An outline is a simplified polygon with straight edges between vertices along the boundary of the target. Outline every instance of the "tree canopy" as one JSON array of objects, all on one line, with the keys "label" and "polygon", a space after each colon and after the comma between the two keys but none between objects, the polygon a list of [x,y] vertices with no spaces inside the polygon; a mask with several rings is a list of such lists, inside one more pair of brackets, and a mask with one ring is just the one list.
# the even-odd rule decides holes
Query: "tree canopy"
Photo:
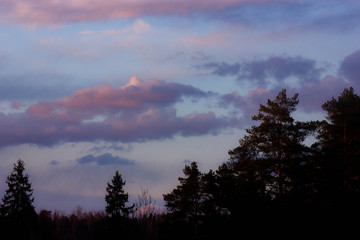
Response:
[{"label": "tree canopy", "polygon": [[113,217],[117,217],[125,215],[125,216],[128,215],[133,208],[133,206],[127,207],[126,208],[126,204],[128,201],[128,193],[125,193],[124,189],[123,188],[126,183],[127,182],[122,179],[122,177],[117,170],[115,174],[112,179],[111,183],[107,183],[106,194],[105,198],[106,202],[106,206],[105,210],[108,215]]},{"label": "tree canopy", "polygon": [[185,165],[185,167],[183,170],[185,177],[179,177],[178,179],[180,183],[171,193],[165,194],[163,196],[166,203],[165,205],[170,213],[178,217],[188,219],[196,219],[200,215],[201,209],[201,202],[202,198],[201,183],[202,174],[198,169],[197,162],[193,162],[189,165]]},{"label": "tree canopy", "polygon": [[8,187],[4,196],[2,200],[3,202],[1,206],[1,215],[9,217],[13,219],[17,219],[26,218],[35,214],[35,210],[33,204],[34,200],[33,196],[33,190],[29,181],[29,175],[24,173],[25,169],[25,163],[20,158],[14,165],[13,171],[11,173],[7,178],[6,182]]}]

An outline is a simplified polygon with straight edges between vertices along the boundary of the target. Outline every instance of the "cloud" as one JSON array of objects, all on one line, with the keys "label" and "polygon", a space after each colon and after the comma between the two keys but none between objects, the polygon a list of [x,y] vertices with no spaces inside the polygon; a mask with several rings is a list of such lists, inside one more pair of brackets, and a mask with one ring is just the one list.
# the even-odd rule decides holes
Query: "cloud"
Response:
[{"label": "cloud", "polygon": [[353,85],[357,87],[360,87],[360,50],[358,50],[349,55],[345,57],[343,61],[341,62],[339,70],[339,75],[344,77]]},{"label": "cloud", "polygon": [[322,111],[321,107],[325,102],[329,100],[333,97],[337,97],[342,93],[345,88],[349,88],[350,86],[348,82],[341,78],[330,75],[328,75],[323,78],[313,82],[305,84],[299,88],[292,89],[300,94],[300,98],[299,107],[306,112],[311,112]]},{"label": "cloud", "polygon": [[117,143],[113,142],[115,143],[95,143],[97,144],[88,151],[93,152],[101,152],[107,150],[113,150],[123,152],[129,152],[133,151],[134,147],[130,144],[129,144],[126,146],[120,145],[122,144]]},{"label": "cloud", "polygon": [[194,99],[206,97],[212,94],[211,92],[204,92],[189,85],[185,85],[176,83],[168,83],[163,81],[151,80],[144,82],[133,76],[126,85],[116,88],[108,84],[91,88],[84,88],[76,91],[71,96],[50,102],[40,102],[29,107],[27,114],[39,120],[53,120],[57,122],[75,122],[83,120],[91,120],[97,116],[112,114],[119,114],[125,111],[129,112],[144,109],[153,106],[161,107],[170,106],[177,102],[182,100],[182,97],[190,97]]},{"label": "cloud", "polygon": [[90,88],[79,89],[70,96],[52,101],[34,103],[23,112],[10,114],[0,113],[0,146],[5,146],[26,143],[49,146],[60,143],[69,142],[92,141],[123,142],[139,142],[171,138],[176,135],[189,136],[208,134],[216,134],[218,130],[226,127],[229,119],[225,117],[217,117],[213,112],[199,113],[193,113],[183,116],[177,116],[177,112],[174,107],[175,103],[181,102],[185,98],[189,98],[195,101],[200,98],[205,98],[212,96],[212,92],[204,92],[189,85],[155,80],[142,81],[133,76],[126,85],[117,88],[107,85]]},{"label": "cloud", "polygon": [[[236,76],[238,81],[250,80],[255,81],[255,88],[242,96],[238,91],[222,95],[219,100],[219,106],[223,108],[233,107],[232,114],[235,116],[240,114],[241,118],[238,121],[245,124],[250,122],[251,116],[257,113],[260,104],[264,104],[267,99],[274,99],[277,94],[285,87],[289,96],[299,92],[299,102],[298,109],[307,113],[322,112],[322,105],[333,97],[339,96],[345,88],[354,87],[357,91],[360,87],[360,49],[346,56],[340,64],[338,71],[338,76],[329,75],[321,76],[327,68],[318,67],[316,61],[298,56],[296,57],[282,57],[276,56],[258,60],[240,62],[239,65],[233,64],[211,62],[196,67],[203,69],[211,69],[212,73],[221,76]],[[289,76],[298,80],[298,84],[287,84],[286,80]],[[277,84],[269,84],[269,78],[274,78]]]},{"label": "cloud", "polygon": [[113,35],[133,34],[141,34],[149,32],[151,29],[151,25],[141,19],[136,19],[133,24],[123,29],[117,30],[112,29],[97,31],[92,31],[88,30],[82,31],[77,34],[81,35],[90,35],[94,34]]},{"label": "cloud", "polygon": [[134,165],[136,161],[125,158],[122,158],[118,156],[113,156],[113,155],[109,153],[107,153],[97,156],[92,155],[92,154],[84,156],[84,157],[77,159],[77,162],[80,164],[89,164],[94,163],[98,165]]},{"label": "cloud", "polygon": [[240,67],[241,67],[239,63],[230,64],[223,62],[219,63],[215,62],[209,62],[199,67],[201,68],[210,69],[214,70],[212,72],[212,74],[221,76],[232,75],[238,75],[240,71]]},{"label": "cloud", "polygon": [[59,161],[53,160],[48,164],[55,166],[59,165],[61,163],[57,162]]},{"label": "cloud", "polygon": [[237,80],[241,82],[244,81],[248,81],[264,87],[274,79],[279,84],[284,84],[288,78],[294,78],[299,82],[308,82],[319,78],[325,69],[317,66],[316,61],[299,56],[292,57],[286,56],[272,56],[265,59],[246,61],[231,64],[223,62],[210,62],[197,66],[198,69],[207,69],[211,70],[211,74],[222,76],[237,76]]},{"label": "cloud", "polygon": [[[128,1],[108,0],[105,5],[102,1],[92,0],[76,0],[62,1],[34,0],[29,1],[21,0],[17,1],[5,0],[1,0],[0,3],[2,6],[2,14],[10,21],[25,24],[30,24],[34,26],[59,25],[78,22],[106,20],[124,18],[135,18],[141,16],[146,16],[151,15],[155,16],[160,15],[180,14],[182,15],[194,12],[211,11],[222,9],[250,1],[241,1],[227,0],[221,1],[209,0],[189,1],[177,0],[169,2],[156,0],[144,1]],[[263,2],[259,0],[258,2]]]},{"label": "cloud", "polygon": [[[242,62],[237,76],[242,76],[246,79],[251,79],[255,81],[259,79],[255,89],[241,96],[237,91],[220,96],[219,106],[225,108],[234,107],[233,114],[236,115],[241,114],[241,122],[245,123],[250,122],[251,116],[257,113],[260,104],[264,104],[267,99],[273,99],[283,88],[287,88],[287,94],[291,96],[296,93],[299,93],[299,102],[298,109],[306,113],[319,112],[323,111],[321,107],[324,103],[332,98],[340,95],[345,88],[354,87],[356,91],[360,86],[360,72],[359,68],[360,64],[360,51],[355,51],[344,58],[340,64],[338,72],[339,76],[327,75],[319,77],[325,70],[324,68],[319,68],[314,60],[307,59],[300,57],[271,57],[265,60],[261,60]],[[204,65],[201,67],[207,67],[219,71],[224,69],[223,73],[229,75],[235,75],[231,69],[226,72],[228,65],[222,63],[220,64]],[[296,77],[300,80],[300,84],[291,86],[284,84],[284,80],[290,76]],[[266,84],[268,78],[274,77],[279,84],[272,86]]]},{"label": "cloud", "polygon": [[[224,94],[219,101],[219,105],[224,108],[234,107],[232,114],[235,116],[241,116],[237,123],[242,123],[237,127],[243,127],[250,123],[251,123],[251,117],[257,113],[260,104],[264,104],[267,99],[273,99],[276,95],[276,90],[269,90],[262,87],[249,91],[246,95],[239,95],[238,91],[234,91],[228,94]],[[236,126],[237,122],[233,125]]]},{"label": "cloud", "polygon": [[300,56],[292,57],[283,57],[275,56],[269,58],[265,60],[257,60],[249,62],[243,63],[243,65],[239,76],[239,80],[245,79],[254,81],[265,82],[268,78],[273,78],[283,83],[286,78],[290,77],[294,77],[302,81],[310,81],[314,79],[318,79],[321,72],[325,70],[316,66],[316,61],[304,58]]},{"label": "cloud", "polygon": [[[8,22],[24,24],[33,27],[46,26],[55,27],[61,25],[81,22],[98,21],[103,21],[126,18],[139,18],[149,16],[188,16],[195,13],[205,15],[212,19],[218,19],[232,23],[241,23],[250,27],[285,26],[294,25],[302,28],[333,29],[341,30],[355,28],[358,18],[359,4],[355,1],[318,1],[259,0],[199,0],[195,1],[185,0],[162,1],[158,0],[141,0],[137,1],[125,0],[108,0],[105,5],[103,1],[95,0],[69,0],[65,1],[33,0],[0,0],[0,14],[2,22]],[[316,11],[317,15],[312,13]]]},{"label": "cloud", "polygon": [[11,104],[11,108],[14,109],[20,109],[21,105],[21,102],[17,101],[13,101]]},{"label": "cloud", "polygon": [[[300,110],[307,113],[317,112],[321,112],[323,111],[321,107],[324,103],[334,97],[339,96],[344,89],[350,87],[349,83],[343,79],[335,76],[328,75],[320,79],[315,79],[314,81],[305,83],[298,87],[287,87],[287,96],[292,96],[296,93],[299,93],[299,103],[297,107]],[[221,96],[219,103],[222,108],[229,108],[230,105],[235,108],[234,114],[241,114],[241,122],[244,124],[250,123],[253,115],[257,114],[260,104],[266,103],[267,99],[275,99],[276,95],[282,90],[283,86],[277,86],[274,88],[270,88],[258,87],[244,95],[240,95],[237,91]]]},{"label": "cloud", "polygon": [[275,29],[279,30],[292,29],[298,31],[329,31],[342,32],[352,30],[357,27],[357,23],[359,19],[358,14],[360,6],[358,2],[354,1],[343,1],[339,0],[327,1],[288,1],[268,1],[261,3],[256,1],[232,7],[210,14],[212,18],[219,19],[238,25],[241,24],[252,29]]}]

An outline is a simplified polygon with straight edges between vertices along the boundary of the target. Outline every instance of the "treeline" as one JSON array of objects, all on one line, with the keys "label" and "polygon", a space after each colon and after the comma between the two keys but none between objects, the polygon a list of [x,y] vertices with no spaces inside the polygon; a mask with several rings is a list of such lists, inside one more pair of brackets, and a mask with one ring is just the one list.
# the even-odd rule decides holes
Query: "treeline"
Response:
[{"label": "treeline", "polygon": [[[1,208],[1,227],[2,236],[10,236],[4,239],[209,239],[244,238],[250,234],[252,238],[265,236],[293,238],[310,234],[314,235],[314,231],[322,235],[341,232],[343,237],[357,229],[360,217],[360,97],[354,93],[354,88],[344,90],[338,98],[333,98],[321,106],[327,112],[325,121],[296,121],[292,116],[299,102],[297,94],[288,98],[285,88],[274,99],[260,105],[259,113],[251,118],[259,123],[246,130],[246,135],[239,140],[239,144],[236,148],[229,150],[229,159],[216,169],[203,173],[199,171],[197,163],[193,162],[183,169],[184,176],[178,178],[180,184],[169,193],[163,195],[167,212],[161,214],[154,206],[150,194],[144,189],[136,204],[128,206],[128,194],[124,192],[123,187],[126,183],[117,171],[106,189],[106,211],[94,212],[85,212],[79,207],[69,216],[44,210],[37,214],[34,210],[32,192],[29,176],[24,173],[24,163],[20,160],[14,165],[14,169],[7,179],[8,189],[5,194]],[[308,143],[311,136],[315,139],[312,144]]]},{"label": "treeline", "polygon": [[[193,234],[198,237],[209,236],[221,236],[225,233],[247,233],[256,234],[263,233],[272,235],[276,238],[291,232],[290,238],[295,234],[311,234],[315,231],[323,234],[338,231],[344,235],[359,228],[360,219],[360,97],[354,93],[354,88],[348,88],[337,99],[333,98],[321,106],[327,112],[325,121],[295,121],[292,116],[299,102],[297,94],[289,98],[284,88],[273,100],[268,100],[265,105],[261,104],[257,115],[251,118],[259,123],[248,129],[236,148],[229,150],[229,160],[220,165],[217,170],[204,173],[199,172],[196,161],[184,167],[184,177],[179,178],[179,185],[170,193],[163,195],[169,215],[175,220],[193,224]],[[316,139],[312,144],[306,143],[312,138]]]}]

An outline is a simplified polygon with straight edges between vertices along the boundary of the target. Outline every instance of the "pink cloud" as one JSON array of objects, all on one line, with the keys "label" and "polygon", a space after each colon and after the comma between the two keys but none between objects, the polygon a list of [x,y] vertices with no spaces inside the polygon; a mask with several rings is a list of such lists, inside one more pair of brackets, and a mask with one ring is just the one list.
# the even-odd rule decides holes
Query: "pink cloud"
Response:
[{"label": "pink cloud", "polygon": [[2,134],[0,138],[0,146],[14,145],[24,143],[29,143],[43,145],[50,145],[65,142],[92,141],[96,140],[133,142],[169,138],[178,134],[186,136],[214,133],[218,130],[226,126],[227,119],[218,117],[212,112],[207,113],[193,114],[183,117],[177,116],[176,109],[172,107],[184,97],[197,98],[207,97],[208,94],[192,86],[155,80],[142,81],[133,76],[126,85],[116,88],[109,85],[100,86],[78,90],[71,96],[48,102],[39,102],[30,106],[25,112],[7,115],[0,113],[0,130]]},{"label": "pink cloud", "polygon": [[193,87],[189,85],[185,85],[176,83],[169,83],[157,80],[151,80],[144,82],[133,76],[126,85],[116,88],[110,85],[97,86],[92,88],[86,88],[78,90],[70,96],[53,102],[41,102],[30,107],[28,112],[42,118],[51,115],[58,117],[65,116],[68,114],[72,114],[91,117],[98,114],[103,114],[114,113],[126,110],[137,110],[145,107],[148,105],[157,105],[161,106],[170,105],[180,100],[182,96],[187,96],[196,98],[200,97],[204,97],[209,94]]},{"label": "pink cloud", "polygon": [[[206,12],[218,10],[236,6],[241,4],[270,2],[265,0],[199,0],[195,1],[183,0],[164,1],[154,0],[140,0],[136,1],[124,0],[107,0],[106,2],[97,0],[67,0],[63,1],[47,0],[19,0],[15,1],[9,0],[0,0],[0,5],[2,5],[2,14],[8,21],[20,23],[33,26],[54,26],[69,23],[115,19],[144,16],[149,15],[163,15],[178,14],[182,15],[194,12]],[[285,2],[279,0],[271,2]]]}]

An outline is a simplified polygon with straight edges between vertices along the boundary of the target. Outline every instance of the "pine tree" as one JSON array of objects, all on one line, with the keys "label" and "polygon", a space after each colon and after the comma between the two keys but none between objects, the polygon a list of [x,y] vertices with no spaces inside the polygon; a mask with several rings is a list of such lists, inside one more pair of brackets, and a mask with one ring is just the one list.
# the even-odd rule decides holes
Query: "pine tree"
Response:
[{"label": "pine tree", "polygon": [[[165,205],[169,211],[169,215],[173,217],[174,220],[178,220],[180,222],[185,221],[191,223],[188,227],[192,226],[192,229],[182,228],[181,230],[183,235],[187,231],[191,231],[186,234],[194,234],[194,239],[198,239],[198,231],[199,219],[203,214],[203,199],[202,180],[203,174],[198,170],[197,162],[193,162],[189,165],[185,165],[185,167],[183,170],[185,177],[178,177],[180,184],[170,193],[162,195],[166,203]],[[186,235],[182,236],[176,236],[181,238],[190,236]]]},{"label": "pine tree", "polygon": [[130,213],[134,206],[126,207],[126,203],[128,202],[128,193],[125,193],[123,188],[126,183],[122,178],[118,171],[116,171],[114,176],[112,179],[112,183],[107,183],[106,194],[105,199],[107,204],[105,210],[108,215],[112,217],[115,217],[126,216]]},{"label": "pine tree", "polygon": [[166,203],[165,205],[169,212],[178,218],[197,221],[198,216],[201,214],[201,206],[202,196],[201,183],[202,175],[199,170],[196,162],[193,162],[189,165],[185,165],[183,172],[186,178],[180,177],[178,179],[180,183],[171,193],[162,195]]},{"label": "pine tree", "polygon": [[[303,142],[309,134],[315,130],[316,126],[315,122],[301,122],[295,121],[291,115],[296,109],[298,102],[298,93],[289,99],[284,88],[273,100],[269,99],[265,105],[260,104],[259,113],[251,118],[256,121],[260,121],[260,124],[247,129],[247,134],[239,142],[239,146],[229,151],[230,158],[229,165],[235,169],[239,178],[245,181],[251,180],[252,184],[248,184],[248,186],[258,186],[258,189],[252,189],[261,194],[265,191],[273,198],[283,199],[285,193],[296,192],[306,189],[305,184],[305,169],[310,152],[310,148],[304,145]],[[261,185],[266,182],[266,186]]]},{"label": "pine tree", "polygon": [[35,210],[33,204],[34,199],[32,195],[33,194],[33,190],[29,181],[29,175],[24,173],[25,168],[25,164],[20,158],[14,165],[12,173],[8,176],[6,181],[8,188],[2,200],[3,202],[1,206],[1,214],[6,217],[16,220],[22,219],[26,219],[35,215]]},{"label": "pine tree", "polygon": [[328,186],[332,189],[338,191],[339,194],[345,194],[354,190],[359,191],[360,175],[360,97],[354,93],[354,88],[344,89],[343,93],[337,99],[333,98],[322,105],[323,109],[327,112],[327,121],[322,122],[318,137],[320,141],[321,150],[324,154],[324,165],[328,182],[332,186]]}]

